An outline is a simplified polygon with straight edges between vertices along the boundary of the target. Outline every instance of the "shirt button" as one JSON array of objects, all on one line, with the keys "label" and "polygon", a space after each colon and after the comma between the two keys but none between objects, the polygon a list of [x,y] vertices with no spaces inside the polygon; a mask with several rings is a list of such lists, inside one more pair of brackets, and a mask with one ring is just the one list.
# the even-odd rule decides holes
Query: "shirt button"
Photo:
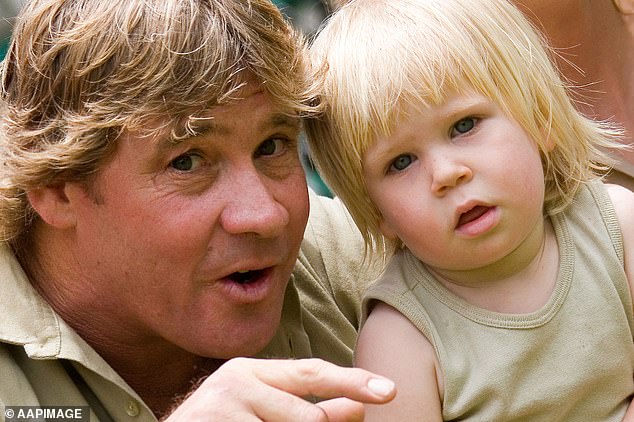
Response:
[{"label": "shirt button", "polygon": [[139,415],[139,407],[136,401],[134,400],[129,400],[125,408],[126,413],[131,417],[135,417]]}]

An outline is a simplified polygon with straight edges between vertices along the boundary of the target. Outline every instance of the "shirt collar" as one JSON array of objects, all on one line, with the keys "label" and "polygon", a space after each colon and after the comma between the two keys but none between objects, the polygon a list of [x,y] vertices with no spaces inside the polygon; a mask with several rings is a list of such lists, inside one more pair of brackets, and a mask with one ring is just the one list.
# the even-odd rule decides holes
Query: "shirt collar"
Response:
[{"label": "shirt collar", "polygon": [[2,283],[3,293],[0,297],[0,309],[4,309],[3,316],[0,320],[0,342],[22,346],[29,357],[33,359],[66,359],[76,361],[105,378],[119,385],[125,385],[128,390],[127,385],[102,357],[69,326],[38,293],[29,281],[24,271],[9,246],[5,243],[0,243],[0,279]]}]

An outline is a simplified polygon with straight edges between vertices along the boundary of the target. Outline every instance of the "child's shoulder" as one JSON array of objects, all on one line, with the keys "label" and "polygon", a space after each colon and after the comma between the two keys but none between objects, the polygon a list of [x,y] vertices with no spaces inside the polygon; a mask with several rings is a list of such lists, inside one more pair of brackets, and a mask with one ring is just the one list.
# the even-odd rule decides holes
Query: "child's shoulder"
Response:
[{"label": "child's shoulder", "polygon": [[605,184],[607,192],[611,200],[623,231],[624,236],[628,234],[627,229],[629,225],[629,235],[634,236],[632,232],[634,228],[634,192],[622,186],[613,184]]},{"label": "child's shoulder", "polygon": [[624,261],[625,272],[629,282],[631,291],[634,297],[634,192],[620,185],[606,184],[606,188],[609,196],[613,204],[621,229],[623,239]]}]

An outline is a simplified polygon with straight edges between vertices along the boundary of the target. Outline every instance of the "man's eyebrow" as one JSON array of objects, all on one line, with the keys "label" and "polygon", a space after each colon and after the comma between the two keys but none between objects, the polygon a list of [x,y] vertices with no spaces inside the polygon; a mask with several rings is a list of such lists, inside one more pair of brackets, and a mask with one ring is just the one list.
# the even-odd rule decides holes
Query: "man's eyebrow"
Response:
[{"label": "man's eyebrow", "polygon": [[259,129],[263,130],[269,128],[281,127],[280,126],[298,130],[300,127],[300,118],[295,116],[290,115],[281,113],[276,113],[266,120],[260,125]]},{"label": "man's eyebrow", "polygon": [[[228,135],[231,131],[228,126],[219,123],[211,117],[205,117],[201,118],[194,118],[189,121],[187,125],[184,125],[173,131],[158,143],[158,148],[162,150],[167,150],[180,143],[196,137],[208,135]],[[301,120],[299,117],[281,113],[276,113],[258,124],[257,130],[263,133],[277,128],[281,128],[299,131],[301,124]],[[249,124],[248,121],[244,124]]]},{"label": "man's eyebrow", "polygon": [[191,118],[187,123],[179,125],[166,133],[160,137],[157,143],[158,150],[169,150],[174,147],[193,138],[209,134],[217,134],[221,135],[229,132],[227,128],[217,124],[211,117],[207,117],[203,118]]},{"label": "man's eyebrow", "polygon": [[206,117],[202,118],[191,118],[184,127],[179,128],[179,131],[183,132],[182,139],[186,139],[207,134],[225,134],[229,132],[229,130],[213,120],[213,117]]},{"label": "man's eyebrow", "polygon": [[[301,118],[282,113],[275,113],[258,124],[257,130],[263,132],[280,127],[296,130],[300,129],[300,119]],[[185,139],[192,136],[198,136],[211,134],[216,135],[228,135],[231,131],[228,127],[210,118],[205,118],[192,122],[191,127],[194,132],[190,131],[190,136],[185,135]],[[250,124],[247,119],[244,124]]]}]

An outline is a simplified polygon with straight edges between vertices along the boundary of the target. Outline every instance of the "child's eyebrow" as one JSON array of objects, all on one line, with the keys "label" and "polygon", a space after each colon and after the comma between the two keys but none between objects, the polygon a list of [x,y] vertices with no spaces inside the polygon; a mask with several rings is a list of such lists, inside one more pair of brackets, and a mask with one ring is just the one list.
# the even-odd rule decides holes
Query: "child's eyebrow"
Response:
[{"label": "child's eyebrow", "polygon": [[394,158],[395,151],[400,151],[399,148],[392,143],[388,142],[382,142],[382,143],[374,145],[374,152],[370,155],[364,154],[362,158],[362,168],[367,169],[374,167],[382,167],[385,163],[385,161]]},{"label": "child's eyebrow", "polygon": [[474,109],[488,104],[487,98],[480,96],[470,96],[468,97],[460,97],[462,98],[451,99],[441,107],[441,115],[448,117],[452,117],[467,113]]}]

